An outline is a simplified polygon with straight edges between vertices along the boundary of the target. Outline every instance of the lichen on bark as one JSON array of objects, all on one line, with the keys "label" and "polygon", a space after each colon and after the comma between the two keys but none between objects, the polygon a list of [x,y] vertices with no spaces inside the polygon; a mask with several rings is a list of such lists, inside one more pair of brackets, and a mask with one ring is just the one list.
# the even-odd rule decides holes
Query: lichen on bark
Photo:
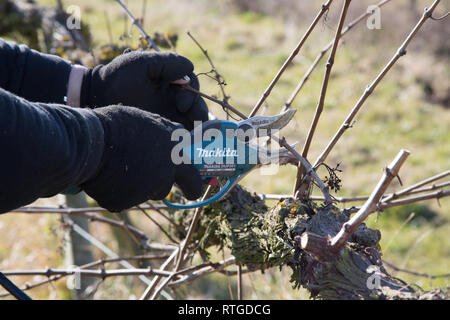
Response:
[{"label": "lichen on bark", "polygon": [[[283,199],[270,209],[260,197],[247,191],[240,186],[236,186],[227,197],[204,208],[199,225],[193,237],[198,249],[204,252],[213,247],[229,248],[239,264],[253,270],[287,266],[292,270],[291,279],[294,288],[303,287],[310,291],[312,298],[323,299],[428,299],[448,298],[448,292],[442,291],[431,293],[418,292],[401,280],[391,276],[382,265],[381,250],[379,243],[381,236],[380,231],[368,228],[365,224],[361,224],[342,250],[328,261],[320,261],[300,248],[294,239],[305,232],[309,232],[326,237],[333,237],[350,217],[349,212],[332,205],[324,206],[312,201],[305,202]],[[179,222],[188,221],[193,211],[178,211],[174,213]]]}]

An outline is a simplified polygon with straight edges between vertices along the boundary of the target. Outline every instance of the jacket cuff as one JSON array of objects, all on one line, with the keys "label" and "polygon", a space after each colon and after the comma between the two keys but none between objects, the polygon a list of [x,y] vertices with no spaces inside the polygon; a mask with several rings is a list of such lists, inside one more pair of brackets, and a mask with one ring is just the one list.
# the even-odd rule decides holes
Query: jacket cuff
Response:
[{"label": "jacket cuff", "polygon": [[56,103],[63,104],[65,103],[64,98],[66,96],[67,88],[67,84],[71,70],[71,62],[57,56],[47,54],[43,54],[25,47],[21,46],[21,49],[27,52],[22,84],[21,89],[18,95],[28,100],[33,102]]}]

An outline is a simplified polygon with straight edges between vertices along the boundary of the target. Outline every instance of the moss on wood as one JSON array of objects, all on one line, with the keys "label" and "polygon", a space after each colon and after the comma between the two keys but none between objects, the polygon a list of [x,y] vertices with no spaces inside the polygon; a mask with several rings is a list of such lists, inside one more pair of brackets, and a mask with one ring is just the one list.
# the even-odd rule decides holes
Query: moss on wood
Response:
[{"label": "moss on wood", "polygon": [[[331,205],[325,207],[311,201],[304,203],[285,198],[270,210],[261,198],[237,185],[227,197],[204,208],[199,227],[193,237],[199,249],[205,252],[213,247],[229,247],[237,262],[252,270],[288,266],[292,270],[291,281],[294,288],[303,287],[309,290],[312,297],[319,299],[434,299],[448,298],[448,292],[442,291],[430,293],[417,292],[401,280],[390,275],[383,266],[381,258],[381,250],[379,244],[381,237],[380,231],[371,229],[362,224],[352,236],[344,249],[331,260],[322,263],[299,248],[293,239],[305,232],[310,232],[327,237],[333,237],[350,216],[348,212]],[[192,214],[189,210],[174,212],[179,222],[187,222]]]}]

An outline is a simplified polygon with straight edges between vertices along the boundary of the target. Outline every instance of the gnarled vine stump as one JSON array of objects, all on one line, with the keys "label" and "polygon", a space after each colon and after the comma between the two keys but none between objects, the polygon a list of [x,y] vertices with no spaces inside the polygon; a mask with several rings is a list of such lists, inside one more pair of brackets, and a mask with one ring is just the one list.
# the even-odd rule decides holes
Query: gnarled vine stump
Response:
[{"label": "gnarled vine stump", "polygon": [[[202,251],[212,246],[226,247],[230,248],[238,263],[252,270],[265,269],[272,267],[288,267],[292,270],[291,281],[295,288],[304,287],[310,292],[313,298],[324,299],[445,299],[449,297],[448,292],[441,290],[430,293],[417,291],[403,281],[389,274],[383,266],[379,242],[381,238],[380,231],[368,228],[365,224],[361,224],[341,251],[333,255],[314,256],[300,249],[299,236],[306,234],[320,237],[329,238],[337,234],[345,222],[349,220],[350,215],[348,211],[339,209],[333,205],[321,206],[314,202],[303,203],[289,199],[281,200],[274,208],[269,209],[261,198],[237,185],[226,198],[206,207],[200,221],[200,227],[193,236]],[[179,218],[186,217],[187,212],[177,212]]]}]

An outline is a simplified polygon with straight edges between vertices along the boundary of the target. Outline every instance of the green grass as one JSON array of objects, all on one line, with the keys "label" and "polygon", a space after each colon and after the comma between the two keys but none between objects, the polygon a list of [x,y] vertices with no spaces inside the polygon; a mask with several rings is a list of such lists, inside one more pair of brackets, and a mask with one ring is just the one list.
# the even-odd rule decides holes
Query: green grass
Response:
[{"label": "green grass", "polygon": [[[450,114],[447,106],[430,103],[423,98],[423,89],[410,75],[401,61],[380,84],[358,115],[354,127],[347,132],[327,159],[330,166],[341,162],[343,187],[338,196],[369,194],[382,174],[382,168],[390,163],[400,149],[405,148],[411,151],[411,155],[401,170],[403,183],[409,185],[450,168]],[[276,18],[251,12],[238,13],[224,10],[213,4],[207,5],[197,2],[153,0],[147,4],[146,28],[151,35],[154,31],[179,32],[177,52],[186,56],[194,62],[197,72],[209,71],[210,67],[202,54],[185,33],[190,30],[205,48],[228,83],[226,87],[232,104],[247,115],[307,27],[308,20],[295,31]],[[450,250],[448,238],[450,227],[449,199],[441,199],[440,206],[435,201],[389,210],[377,221],[375,215],[368,220],[369,226],[380,229],[382,233],[381,247],[389,245],[383,256],[386,260],[409,269],[432,274],[448,273],[450,269]],[[405,35],[408,30],[406,26],[401,30],[379,30],[375,39],[384,39],[383,44],[349,41],[341,45],[337,54],[323,114],[314,138],[309,158],[312,162],[320,153],[365,89],[400,45],[389,41],[389,32],[400,32]],[[314,32],[305,48],[285,73],[267,101],[266,115],[277,114],[315,56],[332,37],[333,30],[321,24]],[[289,272],[275,270],[244,276],[245,298],[284,299],[306,299],[306,290],[291,290],[289,282]],[[116,41],[124,29],[123,15],[119,6],[113,1],[74,0],[73,4],[82,6],[82,19],[89,24],[97,47],[109,41],[104,15],[106,9],[112,22],[112,31]],[[298,109],[295,121],[282,131],[290,142],[299,141],[301,145],[305,138],[316,106],[325,67],[325,58],[293,104]],[[257,171],[247,176],[242,183],[253,191],[271,193],[291,193],[297,169],[284,166],[276,176],[263,176]],[[220,275],[213,275],[180,291],[186,298],[228,298],[228,280],[235,289],[235,279],[226,279]],[[127,298],[131,293],[138,297],[143,287],[136,282],[114,281],[109,279],[103,287],[102,298]],[[23,234],[24,240],[35,250],[44,250],[48,265],[56,266],[62,262],[54,253],[57,238],[43,232],[43,242],[31,243],[32,239]],[[437,286],[444,287],[450,284],[447,278],[430,280],[405,274],[397,274],[406,281],[417,284],[425,289]],[[219,94],[218,86],[206,78],[201,78],[202,91],[213,94]],[[401,228],[411,211],[420,216],[437,215],[441,223],[435,219],[415,219]],[[140,11],[141,1],[130,1],[130,9],[137,15]],[[49,288],[36,290],[35,297],[48,298]],[[208,102],[211,110],[220,117],[225,117],[221,108]],[[363,26],[351,32],[362,34],[359,38],[372,35]],[[35,228],[30,217],[20,216],[26,228]],[[3,222],[16,231],[17,219],[8,218]],[[0,235],[2,244],[13,242],[17,237]],[[1,258],[7,260],[14,248],[0,251]],[[64,285],[59,285],[56,298],[65,298]],[[54,0],[42,0],[38,3],[53,4]],[[155,239],[161,235],[152,228]],[[407,54],[421,57],[413,50]],[[221,260],[221,252],[212,256]],[[23,253],[29,255],[29,250],[21,249]],[[393,189],[400,188],[396,182]],[[418,241],[423,234],[428,236]],[[22,266],[17,260],[14,265]]]}]

